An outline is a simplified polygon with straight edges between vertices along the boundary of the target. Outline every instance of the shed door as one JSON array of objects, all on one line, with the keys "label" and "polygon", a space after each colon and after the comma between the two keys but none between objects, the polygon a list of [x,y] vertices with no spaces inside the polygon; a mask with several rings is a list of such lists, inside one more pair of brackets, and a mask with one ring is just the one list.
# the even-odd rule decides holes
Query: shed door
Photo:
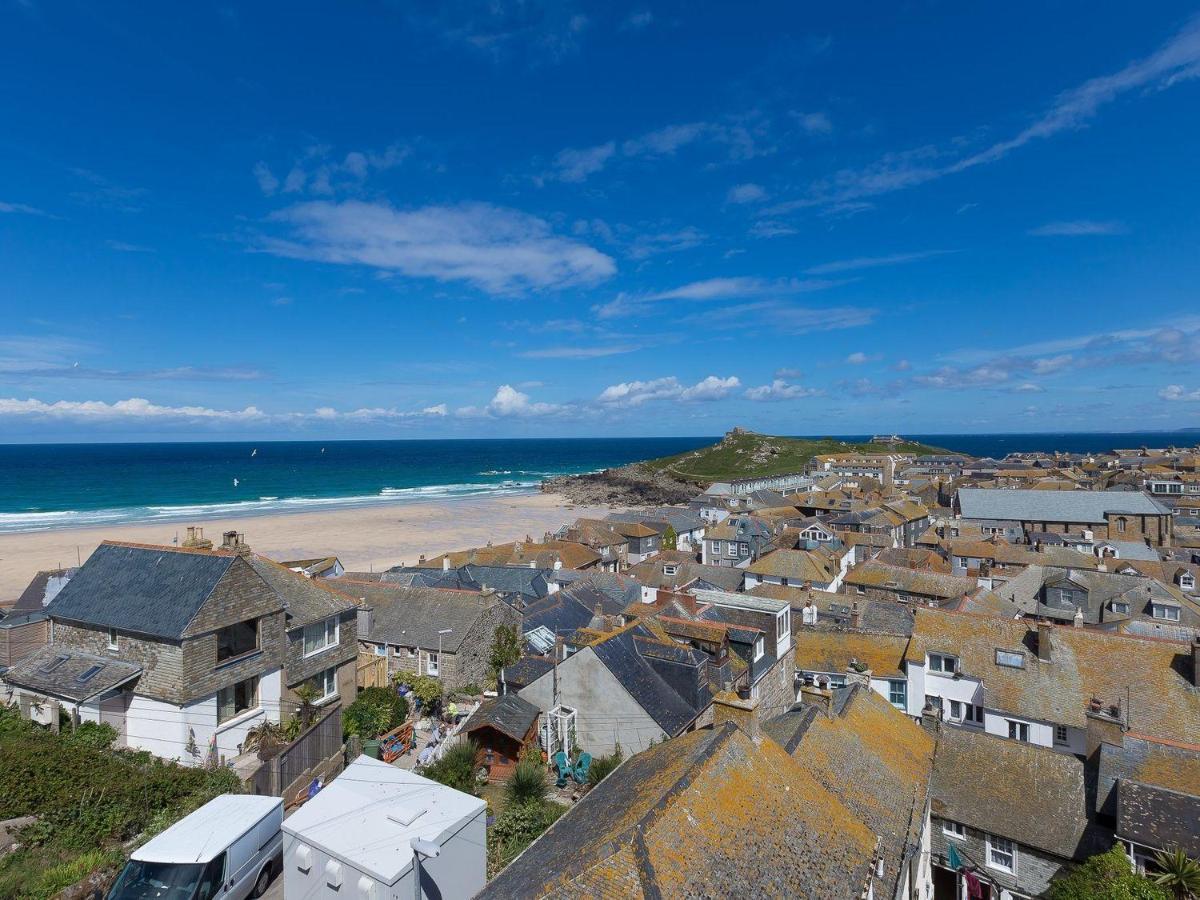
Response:
[{"label": "shed door", "polygon": [[100,719],[101,723],[111,725],[117,732],[118,737],[115,746],[122,747],[127,746],[127,711],[130,695],[128,691],[122,691],[101,701],[99,705]]}]

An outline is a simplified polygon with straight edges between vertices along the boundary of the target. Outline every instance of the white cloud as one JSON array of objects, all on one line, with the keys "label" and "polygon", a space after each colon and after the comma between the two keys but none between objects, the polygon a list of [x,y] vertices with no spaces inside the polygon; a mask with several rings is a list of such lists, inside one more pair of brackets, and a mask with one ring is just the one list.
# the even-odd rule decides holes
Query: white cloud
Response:
[{"label": "white cloud", "polygon": [[623,153],[628,157],[649,156],[667,156],[672,155],[685,146],[697,140],[712,130],[713,126],[703,122],[694,122],[685,124],[671,125],[646,133],[635,139],[626,140],[622,146]]},{"label": "white cloud", "polygon": [[1063,354],[1058,356],[1044,358],[1033,360],[1032,365],[1032,370],[1034,374],[1043,375],[1054,373],[1070,367],[1075,358],[1070,354]]},{"label": "white cloud", "polygon": [[685,387],[674,375],[647,381],[635,381],[619,383],[605,388],[597,398],[597,403],[603,406],[636,407],[651,401],[670,399],[686,402],[702,402],[723,399],[728,396],[742,384],[735,375],[723,378],[710,375],[693,385]]},{"label": "white cloud", "polygon": [[562,412],[567,408],[557,404],[533,402],[530,396],[505,383],[499,387],[489,404],[484,407],[464,407],[457,410],[456,415],[463,417],[534,417]]},{"label": "white cloud", "polygon": [[1011,389],[1016,393],[1038,393],[1043,392],[1043,388],[1036,384],[1031,382],[1025,382],[1015,386]]},{"label": "white cloud", "polygon": [[240,410],[225,410],[194,406],[166,406],[154,404],[143,398],[132,398],[109,403],[102,401],[57,401],[49,404],[38,399],[0,399],[0,417],[13,417],[49,420],[98,421],[131,420],[176,420],[180,421],[215,420],[234,422],[261,421],[267,418],[266,414],[252,405]]},{"label": "white cloud", "polygon": [[579,183],[584,181],[591,175],[602,170],[616,152],[615,142],[609,142],[585,149],[566,149],[558,153],[554,159],[552,171],[542,178],[551,178],[570,183]]},{"label": "white cloud", "polygon": [[1127,233],[1128,229],[1124,224],[1114,221],[1075,220],[1051,222],[1030,230],[1029,234],[1035,236],[1100,236],[1115,235]]},{"label": "white cloud", "polygon": [[727,199],[729,203],[744,204],[757,202],[765,199],[767,194],[763,187],[754,183],[743,183],[731,187],[728,193]]},{"label": "white cloud", "polygon": [[115,240],[106,240],[105,244],[112,249],[120,252],[141,253],[151,253],[155,252],[152,248],[141,245]]},{"label": "white cloud", "polygon": [[845,282],[817,279],[767,279],[745,276],[711,278],[687,283],[678,287],[647,294],[633,295],[622,292],[610,302],[594,306],[592,310],[598,318],[605,319],[648,312],[652,304],[667,301],[696,301],[711,302],[768,295],[781,296],[814,292],[838,286]]},{"label": "white cloud", "polygon": [[614,345],[586,346],[558,346],[535,350],[525,351],[517,354],[520,358],[539,359],[591,359],[623,354],[639,350],[639,345],[633,344],[616,344]]},{"label": "white cloud", "polygon": [[0,201],[0,213],[21,214],[31,215],[54,218],[41,209],[26,204]]},{"label": "white cloud", "polygon": [[752,401],[763,402],[779,401],[816,396],[822,394],[821,390],[790,383],[780,378],[775,378],[771,383],[747,389],[745,396]]},{"label": "white cloud", "polygon": [[1168,401],[1200,401],[1200,388],[1189,390],[1182,385],[1176,384],[1170,384],[1161,389],[1157,394],[1162,399]]},{"label": "white cloud", "polygon": [[700,401],[711,401],[723,399],[742,384],[736,376],[721,378],[714,376],[708,376],[702,380],[681,392],[680,399],[685,402]]},{"label": "white cloud", "polygon": [[861,365],[873,360],[877,357],[872,357],[861,351],[857,351],[850,354],[846,357],[845,362],[851,365]]},{"label": "white cloud", "polygon": [[641,234],[634,238],[627,251],[630,258],[640,260],[662,253],[683,251],[698,246],[704,242],[706,235],[694,227],[689,226],[675,231]]},{"label": "white cloud", "polygon": [[622,28],[636,31],[641,30],[649,26],[655,18],[650,10],[639,10],[633,12],[628,15],[622,24]]},{"label": "white cloud", "polygon": [[280,185],[278,178],[273,174],[268,164],[264,161],[259,161],[254,166],[253,173],[263,194],[267,196],[273,195],[278,189]]},{"label": "white cloud", "polygon": [[813,136],[824,136],[832,133],[833,127],[828,115],[823,112],[815,112],[811,113],[792,113],[803,131],[807,134]]},{"label": "white cloud", "polygon": [[442,281],[464,281],[492,294],[517,293],[532,289],[553,289],[595,283],[611,276],[617,270],[611,258],[585,244],[553,234],[545,220],[511,209],[481,203],[399,210],[385,204],[351,200],[338,203],[317,200],[298,204],[272,214],[271,220],[291,227],[289,238],[263,237],[259,249],[276,255],[331,263],[364,265]]}]

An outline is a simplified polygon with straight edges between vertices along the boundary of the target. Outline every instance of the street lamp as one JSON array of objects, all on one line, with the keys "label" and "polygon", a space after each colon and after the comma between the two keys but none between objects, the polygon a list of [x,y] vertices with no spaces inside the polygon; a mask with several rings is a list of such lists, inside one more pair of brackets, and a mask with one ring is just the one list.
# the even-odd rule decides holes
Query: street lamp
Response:
[{"label": "street lamp", "polygon": [[453,629],[447,628],[438,631],[438,657],[437,655],[438,663],[437,674],[440,678],[440,671],[442,651],[442,644],[443,636],[453,633]]}]

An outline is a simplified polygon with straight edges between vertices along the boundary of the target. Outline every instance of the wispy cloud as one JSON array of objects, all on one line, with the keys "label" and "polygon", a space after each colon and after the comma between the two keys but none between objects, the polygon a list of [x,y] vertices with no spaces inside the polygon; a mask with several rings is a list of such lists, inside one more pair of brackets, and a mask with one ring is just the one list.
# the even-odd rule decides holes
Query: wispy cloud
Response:
[{"label": "wispy cloud", "polygon": [[78,202],[85,204],[128,213],[140,212],[142,208],[141,202],[148,192],[144,189],[127,187],[116,183],[101,175],[83,168],[74,168],[70,171],[89,186],[73,192],[69,195]]},{"label": "wispy cloud", "polygon": [[1074,220],[1051,222],[1032,229],[1028,233],[1034,236],[1100,236],[1126,234],[1129,230],[1122,222],[1112,221]]},{"label": "wispy cloud", "polygon": [[710,302],[766,296],[787,296],[820,291],[841,285],[846,282],[821,279],[768,279],[746,276],[710,278],[687,283],[671,289],[645,294],[619,294],[614,300],[593,307],[593,311],[600,320],[649,312],[654,305],[667,301],[697,301]]},{"label": "wispy cloud", "polygon": [[778,205],[767,212],[775,214],[807,207],[844,203],[909,188],[997,161],[1026,145],[1087,126],[1105,106],[1125,95],[1140,91],[1164,90],[1182,82],[1200,76],[1200,17],[1194,17],[1179,31],[1152,53],[1111,74],[1094,78],[1059,94],[1039,118],[1010,138],[996,142],[980,151],[964,156],[954,149],[928,145],[885,155],[869,165],[857,169],[847,168],[814,183],[804,197]]},{"label": "wispy cloud", "polygon": [[599,346],[557,346],[526,351],[517,354],[520,358],[539,359],[592,359],[624,354],[636,351],[642,348],[637,344],[618,344]]},{"label": "wispy cloud", "polygon": [[498,62],[519,55],[532,64],[558,61],[578,52],[582,38],[592,22],[571,0],[525,0],[521,2],[501,2],[486,3],[445,3],[408,5],[410,22],[453,44],[460,44],[485,54]]},{"label": "wispy cloud", "polygon": [[69,422],[82,424],[124,422],[179,424],[266,424],[295,425],[326,422],[402,421],[447,415],[446,404],[439,404],[412,411],[404,411],[393,408],[361,408],[342,412],[330,407],[321,407],[309,412],[270,413],[254,406],[248,406],[241,409],[226,409],[202,406],[157,404],[143,398],[132,398],[110,402],[91,400],[80,401],[62,400],[47,402],[36,399],[0,398],[0,419],[11,419],[29,422]]},{"label": "wispy cloud", "polygon": [[281,256],[340,264],[356,264],[445,282],[464,281],[490,294],[509,294],[598,283],[616,272],[613,259],[581,242],[554,235],[545,220],[511,209],[476,203],[459,206],[432,206],[402,211],[385,204],[350,200],[339,203],[324,201],[305,202],[274,213],[269,220],[290,228],[288,237],[262,237],[255,249]]},{"label": "wispy cloud", "polygon": [[1161,389],[1157,394],[1161,399],[1172,402],[1179,401],[1200,401],[1200,388],[1190,389],[1178,384],[1170,384]]},{"label": "wispy cloud", "polygon": [[331,147],[319,144],[309,146],[281,172],[287,170],[281,180],[266,161],[260,160],[254,166],[252,172],[261,191],[266,196],[273,196],[277,193],[331,196],[338,192],[358,191],[372,174],[389,170],[401,164],[411,155],[412,148],[402,143],[393,143],[381,151],[350,151],[342,155],[335,155]]},{"label": "wispy cloud", "polygon": [[833,132],[832,122],[826,113],[817,111],[808,113],[793,112],[792,115],[804,133],[811,136],[827,136]]},{"label": "wispy cloud", "polygon": [[865,269],[899,265],[923,260],[956,252],[948,250],[932,250],[926,251],[867,257],[860,257],[835,261],[810,267],[803,271],[808,275],[820,275],[835,274]]},{"label": "wispy cloud", "polygon": [[560,181],[571,183],[579,183],[584,181],[591,175],[602,170],[616,152],[615,142],[610,141],[603,144],[583,149],[564,149],[557,154],[553,162],[551,170],[543,178],[554,178]]},{"label": "wispy cloud", "polygon": [[27,204],[10,202],[0,201],[0,214],[21,214],[49,218],[59,218],[39,208]]},{"label": "wispy cloud", "polygon": [[765,329],[784,334],[802,334],[865,326],[874,321],[877,309],[864,307],[809,307],[782,300],[765,300],[722,307],[689,316],[684,320],[690,324],[723,328],[728,330]]},{"label": "wispy cloud", "polygon": [[151,253],[155,252],[152,248],[141,245],[115,240],[106,240],[105,243],[108,247],[119,252],[136,253]]},{"label": "wispy cloud", "polygon": [[743,183],[731,187],[727,196],[728,203],[745,204],[759,202],[765,199],[767,194],[763,187],[754,183]]},{"label": "wispy cloud", "polygon": [[638,234],[630,243],[626,252],[630,258],[637,260],[645,259],[663,253],[678,252],[696,247],[704,243],[706,237],[704,233],[694,227],[689,226],[678,230]]}]

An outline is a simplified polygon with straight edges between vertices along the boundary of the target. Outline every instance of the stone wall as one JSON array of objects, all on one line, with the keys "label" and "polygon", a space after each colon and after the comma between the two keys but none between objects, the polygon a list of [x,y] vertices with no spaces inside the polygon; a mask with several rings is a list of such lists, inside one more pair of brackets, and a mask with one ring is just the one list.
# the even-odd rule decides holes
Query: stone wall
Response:
[{"label": "stone wall", "polygon": [[339,665],[347,660],[356,658],[358,652],[357,631],[357,610],[350,610],[339,616],[339,645],[335,648],[331,648],[306,658],[304,657],[303,626],[292,628],[287,633],[287,644],[284,662],[284,675],[286,687],[293,687],[334,665]]},{"label": "stone wall", "polygon": [[965,840],[950,838],[944,833],[942,820],[935,816],[932,820],[932,851],[934,864],[947,868],[948,845],[953,844],[963,863],[976,866],[983,876],[1001,888],[1016,892],[1024,896],[1041,896],[1048,888],[1050,880],[1061,871],[1068,861],[1017,843],[1016,876],[987,866],[985,834],[979,830],[967,827]]},{"label": "stone wall", "polygon": [[[285,642],[284,613],[280,611],[259,618],[259,650],[219,663],[217,659],[217,636],[216,631],[183,641],[183,672],[185,700],[202,698],[250,677],[282,668]],[[235,613],[229,617],[227,625],[253,616],[242,617]],[[140,694],[140,688],[134,690]]]},{"label": "stone wall", "polygon": [[101,656],[133,663],[142,666],[143,672],[134,687],[135,692],[154,699],[176,704],[182,703],[189,694],[184,690],[183,665],[183,651],[181,643],[152,640],[119,631],[117,635],[118,651],[108,650],[108,629],[88,628],[55,622],[52,631],[53,643]]}]

